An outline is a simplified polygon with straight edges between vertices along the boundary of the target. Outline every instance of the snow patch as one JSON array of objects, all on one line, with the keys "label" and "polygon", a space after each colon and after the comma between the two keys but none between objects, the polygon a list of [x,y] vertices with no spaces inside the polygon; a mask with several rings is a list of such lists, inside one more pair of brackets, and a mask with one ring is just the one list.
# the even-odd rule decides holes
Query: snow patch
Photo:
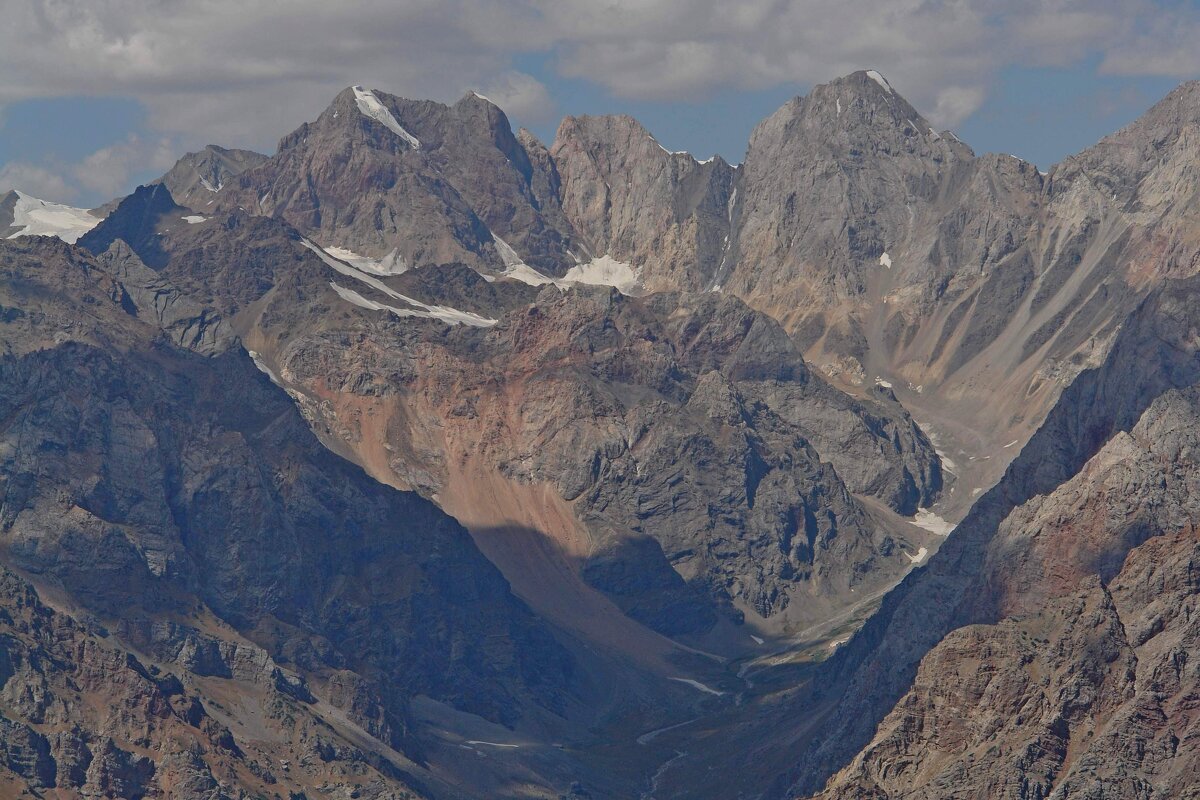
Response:
[{"label": "snow patch", "polygon": [[892,260],[889,254],[885,250],[882,254],[879,259],[879,265],[889,269],[892,267]]},{"label": "snow patch", "polygon": [[22,236],[53,236],[73,245],[79,238],[97,225],[101,220],[91,214],[87,210],[41,200],[16,191],[17,199],[13,211],[12,227],[22,228],[7,238],[13,239]]},{"label": "snow patch", "polygon": [[403,309],[369,300],[358,293],[331,282],[331,286],[339,296],[351,303],[370,310],[389,311],[401,317],[413,317],[437,319],[452,325],[461,324],[477,327],[489,327],[496,324],[496,320],[451,307],[436,305],[428,305],[395,291],[378,279],[349,264],[334,257],[307,239],[302,239],[301,244],[319,256],[326,265],[343,275],[354,279],[387,296],[405,303],[412,308]]},{"label": "snow patch", "polygon": [[889,94],[893,94],[893,89],[884,77],[877,70],[869,70],[865,73],[870,79],[874,81],[880,86]]},{"label": "snow patch", "polygon": [[577,265],[571,268],[562,279],[563,283],[578,283],[590,285],[599,285],[615,287],[624,294],[628,294],[639,287],[636,273],[629,264],[615,260],[610,255],[604,255],[585,264]]},{"label": "snow patch", "polygon": [[401,126],[389,109],[370,91],[354,85],[353,90],[355,94],[357,106],[364,115],[379,122],[406,141],[414,149],[419,149],[421,145],[420,141]]},{"label": "snow patch", "polygon": [[894,384],[880,377],[875,377],[875,385],[888,389],[892,389]]},{"label": "snow patch", "polygon": [[199,215],[188,215],[181,218],[189,224],[198,224],[206,221],[208,219],[206,217]]},{"label": "snow patch", "polygon": [[341,286],[332,280],[329,285],[341,298],[352,304],[369,310],[389,312],[401,318],[413,318],[436,319],[451,325],[462,324],[477,327],[488,327],[495,324],[496,320],[490,320],[475,314],[444,306],[427,306],[412,300],[406,301],[418,304],[418,308],[404,309],[376,302],[364,297],[359,293]]},{"label": "snow patch", "polygon": [[508,268],[501,274],[506,277],[534,286],[540,286],[551,284],[562,287],[561,281],[554,279],[523,263],[519,263]]},{"label": "snow patch", "polygon": [[700,682],[693,679],[678,677],[669,677],[670,680],[686,684],[702,692],[716,696],[723,696],[725,692],[713,689]]},{"label": "snow patch", "polygon": [[760,645],[764,644],[764,639],[760,637],[755,635],[751,635],[751,639],[755,641],[756,644]]},{"label": "snow patch", "polygon": [[840,102],[840,98],[836,98],[836,111],[839,118],[842,111],[842,107]]},{"label": "snow patch", "polygon": [[210,181],[203,176],[200,176],[200,181],[203,187],[207,190],[214,193],[220,191],[223,186],[223,182],[214,187]]},{"label": "snow patch", "polygon": [[1012,447],[1018,444],[1019,440],[1013,440],[1013,441],[1003,446],[1004,450]]},{"label": "snow patch", "polygon": [[402,274],[408,270],[408,266],[396,248],[381,259],[376,259],[360,255],[346,248],[336,247],[326,247],[325,252],[337,259],[345,262],[358,269],[371,274],[383,276],[390,276]]},{"label": "snow patch", "polygon": [[267,375],[270,380],[277,386],[283,387],[284,385],[275,373],[269,368],[261,357],[259,353],[253,350],[247,350],[248,354],[257,368],[262,372]]},{"label": "snow patch", "polygon": [[553,278],[524,263],[514,249],[493,232],[492,236],[499,255],[506,268],[501,275],[535,286],[552,284],[562,289],[578,284],[613,286],[626,295],[639,287],[636,273],[630,265],[605,255],[580,264],[576,255],[570,254],[578,262],[561,278]]},{"label": "snow patch", "polygon": [[515,749],[520,747],[520,745],[499,743],[481,740],[468,740],[466,744],[475,745],[482,745],[503,748],[513,748]]},{"label": "snow patch", "polygon": [[904,551],[904,555],[909,559],[910,563],[915,564],[919,564],[925,559],[928,554],[928,549],[925,547],[920,547],[917,553],[914,555]]},{"label": "snow patch", "polygon": [[[493,232],[491,232],[494,243],[505,269],[500,275],[537,287],[549,284],[553,284],[561,286],[560,282],[525,264],[513,248]],[[578,258],[571,254],[572,258],[578,263]]]},{"label": "snow patch", "polygon": [[947,521],[929,509],[919,509],[915,515],[907,520],[911,523],[940,536],[947,536],[955,529],[956,525]]},{"label": "snow patch", "polygon": [[665,153],[672,155],[691,155],[686,151],[673,151],[669,150],[663,146],[661,144],[652,134],[648,134],[649,138]]},{"label": "snow patch", "polygon": [[493,232],[491,232],[492,237],[503,264],[508,268],[524,263],[515,250],[502,239]]}]

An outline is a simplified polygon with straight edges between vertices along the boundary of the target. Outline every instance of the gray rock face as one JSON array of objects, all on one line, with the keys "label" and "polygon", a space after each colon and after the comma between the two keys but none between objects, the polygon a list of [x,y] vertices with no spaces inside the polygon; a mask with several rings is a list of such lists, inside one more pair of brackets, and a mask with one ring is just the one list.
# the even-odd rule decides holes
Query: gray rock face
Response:
[{"label": "gray rock face", "polygon": [[1194,567],[1200,544],[1196,534],[1200,508],[1193,490],[1200,473],[1196,444],[1200,426],[1200,389],[1171,390],[1154,402],[1132,430],[1115,435],[1078,474],[1047,496],[1038,496],[1012,512],[1001,525],[984,565],[985,581],[1006,618],[996,625],[965,627],[949,635],[923,659],[911,689],[881,723],[871,743],[828,785],[822,797],[915,797],[984,796],[1010,798],[1065,797],[1181,797],[1192,791],[1200,753],[1190,712],[1200,675],[1185,663],[1200,641],[1195,612],[1200,590]]},{"label": "gray rock face", "polygon": [[741,167],[665,152],[645,129],[629,117],[569,117],[548,150],[526,131],[514,136],[500,110],[471,94],[452,107],[372,93],[375,117],[360,110],[361,91],[345,90],[317,120],[284,138],[277,156],[239,175],[217,195],[215,209],[278,216],[321,243],[381,259],[388,269],[458,263],[490,274],[519,258],[549,275],[561,275],[576,262],[606,254],[637,269],[643,287],[653,290],[721,288],[780,321],[823,373],[845,388],[885,376],[905,403],[969,429],[982,441],[976,456],[1035,429],[1075,374],[1102,361],[1117,326],[1153,282],[1192,270],[1191,205],[1178,189],[1194,154],[1194,87],[1183,87],[1130,127],[1042,175],[1031,165],[1003,154],[976,156],[951,134],[936,132],[880,75],[859,71],[788,102],[756,128]]},{"label": "gray rock face", "polygon": [[649,290],[699,290],[707,287],[720,264],[728,240],[734,169],[718,156],[702,164],[686,153],[668,153],[639,122],[627,116],[567,117],[560,125],[550,154],[561,177],[561,207],[580,238],[581,258],[608,255],[637,269],[642,284]]},{"label": "gray rock face", "polygon": [[[715,620],[710,609],[739,605],[767,618],[786,611],[795,622],[812,618],[811,596],[820,595],[826,605],[854,587],[892,578],[909,565],[901,550],[915,548],[878,525],[861,507],[838,474],[845,463],[853,490],[876,496],[907,514],[938,493],[941,476],[933,449],[900,407],[855,402],[811,374],[789,338],[770,320],[726,296],[626,298],[610,290],[560,292],[550,287],[530,306],[509,311],[493,329],[454,332],[380,320],[378,312],[302,319],[270,302],[263,318],[287,320],[288,341],[269,325],[253,335],[282,344],[272,354],[283,378],[300,392],[332,404],[332,425],[362,463],[379,464],[391,481],[418,486],[447,503],[462,478],[459,465],[477,461],[520,485],[550,485],[588,532],[581,574],[635,619],[668,634],[702,632]],[[362,404],[367,402],[373,427],[387,431],[385,453],[361,425]],[[805,437],[809,431],[831,453],[832,469]],[[464,511],[485,520],[493,511],[473,505]]]},{"label": "gray rock face", "polygon": [[[745,615],[764,633],[797,633],[864,611],[907,572],[863,629],[819,665],[781,664],[755,692],[756,672],[718,675],[730,704],[688,743],[689,757],[738,776],[735,793],[700,770],[677,779],[680,794],[857,797],[1176,797],[1194,789],[1195,588],[1198,222],[1195,207],[1200,84],[1183,85],[1139,121],[1045,174],[1011,156],[977,156],[949,133],[938,134],[880,75],[856,72],[790,102],[757,127],[741,167],[666,152],[629,117],[568,118],[549,149],[474,94],[449,107],[349,89],[266,160],[208,149],[126,200],[80,243],[95,255],[47,243],[0,246],[0,524],[7,562],[63,596],[81,620],[111,629],[117,654],[138,651],[203,689],[220,680],[263,703],[293,774],[258,756],[213,758],[225,736],[216,728],[148,760],[158,734],[135,735],[126,701],[97,692],[126,726],[61,710],[48,718],[36,691],[14,698],[0,757],[20,787],[88,786],[104,794],[306,791],[326,761],[365,796],[409,789],[420,736],[407,701],[418,694],[503,722],[567,708],[572,663],[457,526],[426,500],[387,490],[322,450],[312,433],[378,481],[428,497],[454,515],[565,642],[636,658],[663,645],[644,628],[739,653],[726,620]],[[926,566],[911,567],[922,532],[897,520],[940,498],[942,465],[902,404],[979,440],[973,456],[1003,464],[1002,442],[1039,430]],[[523,262],[555,277],[601,254],[634,266],[647,296],[527,285],[498,274]],[[376,259],[372,275],[312,251],[302,237]],[[510,787],[558,761],[537,753],[505,776]],[[644,719],[626,708],[611,711],[622,732]],[[667,764],[648,774],[652,793],[664,791]],[[183,698],[168,678],[153,681],[164,698]],[[175,716],[201,719],[190,699]]]},{"label": "gray rock face", "polygon": [[117,239],[98,259],[105,269],[118,283],[113,299],[127,311],[162,329],[176,345],[208,355],[219,353],[234,345],[234,334],[229,324],[214,313],[213,309],[199,304],[186,295],[162,276],[146,266],[122,239]]},{"label": "gray rock face", "polygon": [[19,197],[15,190],[10,190],[4,195],[0,197],[0,238],[7,238],[17,231],[14,225],[14,213]]},{"label": "gray rock face", "polygon": [[[186,620],[165,636],[140,634],[135,641],[190,670],[263,685],[298,702],[312,702],[305,679],[322,695],[333,673],[357,672],[393,737],[386,745],[406,748],[406,700],[421,693],[499,721],[512,722],[531,707],[558,708],[569,681],[571,662],[473,545],[464,530],[425,499],[381,486],[318,444],[292,403],[237,349],[208,358],[178,348],[114,299],[119,280],[83,251],[49,239],[0,243],[0,306],[20,312],[3,314],[0,408],[0,526],[6,562],[57,588],[83,613],[120,621],[129,634],[169,619]],[[95,747],[86,780],[124,795],[151,779],[138,759]],[[257,646],[212,643],[214,623],[228,640],[243,636]],[[36,774],[36,737],[19,752]],[[303,679],[272,667],[271,659],[287,660]],[[207,635],[186,631],[201,624],[196,614],[210,619]]]},{"label": "gray rock face", "polygon": [[718,161],[700,166],[684,154],[666,154],[632,119],[567,119],[552,150],[562,177],[563,207],[582,240],[611,251],[643,268],[643,281],[654,288],[721,288],[772,316],[798,337],[810,361],[844,387],[883,376],[895,385],[899,398],[933,417],[946,415],[987,442],[978,457],[1035,428],[1079,371],[1102,362],[1117,326],[1155,282],[1194,273],[1194,214],[1186,175],[1195,156],[1196,87],[1186,84],[1133,125],[1041,175],[1032,165],[1005,155],[976,156],[950,133],[937,133],[881,76],[860,72],[815,88],[808,96],[791,100],[754,130],[744,163],[726,179]]},{"label": "gray rock face", "polygon": [[972,159],[968,148],[950,137],[941,136],[896,92],[862,71],[817,88],[806,97],[793,99],[755,128],[738,181],[737,222],[728,273],[717,278],[730,291],[756,296],[771,292],[780,310],[792,312],[790,321],[864,293],[869,279],[879,272],[881,255],[890,249],[894,256],[917,217],[932,213],[943,183],[970,183],[957,173]]},{"label": "gray rock face", "polygon": [[[143,661],[120,639],[94,624],[84,624],[45,605],[31,586],[6,568],[0,568],[0,599],[6,612],[0,620],[0,696],[5,708],[0,724],[0,791],[15,798],[25,792],[77,797],[170,797],[185,800],[239,800],[281,792],[302,792],[341,784],[347,796],[380,783],[414,798],[422,785],[398,767],[379,760],[379,769],[364,768],[370,757],[350,742],[362,739],[332,714],[323,720],[311,697],[305,700],[262,683],[224,675],[207,682],[177,663],[165,669]],[[230,713],[229,696],[260,710],[255,715]],[[278,778],[264,764],[284,765]]]},{"label": "gray rock face", "polygon": [[[1063,395],[1041,429],[1010,466],[1003,481],[980,500],[927,567],[912,574],[884,600],[881,610],[854,639],[824,665],[813,685],[822,687],[806,701],[835,704],[840,713],[814,734],[788,780],[801,795],[818,791],[830,773],[843,766],[872,739],[876,726],[912,685],[919,661],[944,637],[964,625],[997,622],[1024,604],[1033,609],[1058,582],[1073,587],[1089,574],[1109,578],[1126,553],[1156,530],[1171,530],[1182,518],[1179,504],[1153,505],[1158,492],[1148,487],[1165,479],[1162,462],[1130,484],[1128,496],[1115,489],[1107,501],[1138,505],[1142,486],[1154,524],[1112,508],[1110,529],[1095,523],[1105,515],[1090,501],[1075,509],[1059,499],[1052,512],[1079,530],[1067,537],[1053,571],[1022,571],[1022,560],[1013,555],[1010,537],[1031,534],[1017,521],[1040,506],[1038,498],[1062,490],[1068,498],[1087,477],[1085,466],[1111,441],[1118,443],[1147,413],[1154,399],[1173,389],[1190,387],[1200,381],[1200,364],[1194,342],[1196,280],[1170,281],[1149,297],[1125,323],[1102,366],[1083,373]],[[1175,451],[1168,442],[1164,454]]]},{"label": "gray rock face", "polygon": [[[941,487],[941,469],[927,439],[886,392],[875,401],[854,401],[809,372],[792,340],[768,318],[721,294],[653,297],[642,303],[611,293],[547,289],[535,300],[533,287],[509,281],[489,282],[462,264],[428,267],[366,282],[338,272],[303,247],[286,223],[240,213],[194,225],[158,226],[149,242],[164,258],[158,276],[242,326],[240,333],[333,435],[333,444],[388,481],[445,499],[464,459],[476,459],[521,485],[550,484],[588,534],[580,575],[635,619],[669,635],[703,632],[735,605],[760,615],[807,623],[856,587],[877,586],[902,574],[921,543],[877,523],[850,493],[875,497],[905,516],[934,501]],[[333,286],[360,292],[361,302],[404,312],[410,300],[493,315],[503,321],[479,332],[447,330],[442,322],[421,323],[348,302]],[[375,435],[362,429],[363,403],[385,423]],[[481,524],[495,512],[463,498],[474,518]],[[507,419],[514,401],[523,406],[519,420]],[[119,211],[105,226],[121,225]]]},{"label": "gray rock face", "polygon": [[558,182],[544,155],[533,158],[511,130],[505,114],[488,101],[470,93],[453,106],[398,98],[379,91],[369,95],[382,111],[419,146],[360,109],[361,90],[346,89],[316,121],[307,123],[281,141],[278,155],[243,173],[218,195],[217,207],[227,212],[240,208],[281,218],[326,246],[342,247],[367,256],[388,260],[396,269],[459,262],[484,270],[504,270],[505,256],[492,237],[497,235],[529,264],[549,274],[562,274],[571,262],[566,254],[570,235],[551,190]]},{"label": "gray rock face", "polygon": [[316,120],[283,139],[278,155],[234,177],[215,197],[213,211],[275,215],[321,243],[378,259],[386,270],[460,263],[490,275],[520,260],[554,277],[578,262],[605,255],[633,267],[646,290],[723,290],[781,321],[824,375],[854,391],[878,375],[888,379],[903,402],[975,432],[977,456],[1034,430],[1075,374],[1102,361],[1114,331],[1152,282],[1189,270],[1189,204],[1172,199],[1192,152],[1190,91],[1185,87],[1128,129],[1042,176],[1032,165],[1004,155],[976,156],[950,133],[938,133],[879,75],[860,71],[792,100],[756,128],[743,164],[735,169],[716,157],[702,164],[684,153],[666,153],[643,127],[629,117],[583,117],[564,120],[549,150],[527,132],[514,135],[501,111],[473,94],[450,106],[348,89]]},{"label": "gray rock face", "polygon": [[160,179],[177,203],[201,214],[215,204],[215,194],[234,177],[249,169],[262,164],[269,157],[252,151],[222,148],[216,145],[209,145],[197,152],[186,154]]},{"label": "gray rock face", "polygon": [[96,254],[104,253],[120,240],[133,250],[143,264],[159,271],[166,263],[168,257],[162,248],[161,235],[173,226],[178,227],[187,225],[183,217],[188,216],[188,210],[178,205],[163,184],[138,186],[134,193],[123,199],[102,222],[78,240],[78,245]]}]

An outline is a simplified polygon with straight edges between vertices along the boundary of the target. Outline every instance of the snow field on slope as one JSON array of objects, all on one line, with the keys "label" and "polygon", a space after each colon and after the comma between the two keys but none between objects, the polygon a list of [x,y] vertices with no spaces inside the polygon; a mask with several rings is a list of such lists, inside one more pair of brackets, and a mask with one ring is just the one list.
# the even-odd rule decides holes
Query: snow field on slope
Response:
[{"label": "snow field on slope", "polygon": [[14,208],[13,227],[24,228],[7,238],[38,235],[58,237],[64,241],[73,244],[83,235],[96,226],[102,220],[90,214],[87,210],[41,200],[16,191],[18,198]]},{"label": "snow field on slope", "polygon": [[420,149],[421,144],[419,140],[400,125],[394,116],[371,91],[367,90],[360,86],[354,86],[353,90],[355,94],[357,106],[364,115],[381,123],[403,139],[414,149]]}]

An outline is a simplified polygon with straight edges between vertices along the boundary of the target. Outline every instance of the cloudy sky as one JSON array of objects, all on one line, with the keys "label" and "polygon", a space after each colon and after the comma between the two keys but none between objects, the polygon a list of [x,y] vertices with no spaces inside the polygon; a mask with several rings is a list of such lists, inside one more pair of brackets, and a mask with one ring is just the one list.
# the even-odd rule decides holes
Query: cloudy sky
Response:
[{"label": "cloudy sky", "polygon": [[504,107],[513,121],[549,140],[563,114],[627,112],[640,118],[669,149],[687,149],[702,158],[716,152],[738,163],[753,125],[790,97],[857,68],[876,68],[937,126],[952,128],[978,151],[1011,152],[1046,167],[1133,119],[1180,81],[1200,76],[1200,11],[1193,1],[1143,0],[643,0],[0,0],[0,192],[12,186],[51,200],[96,205],[164,171],[180,153],[210,142],[271,152],[280,136],[319,113],[342,87],[358,83],[402,95],[451,101],[473,88]]}]

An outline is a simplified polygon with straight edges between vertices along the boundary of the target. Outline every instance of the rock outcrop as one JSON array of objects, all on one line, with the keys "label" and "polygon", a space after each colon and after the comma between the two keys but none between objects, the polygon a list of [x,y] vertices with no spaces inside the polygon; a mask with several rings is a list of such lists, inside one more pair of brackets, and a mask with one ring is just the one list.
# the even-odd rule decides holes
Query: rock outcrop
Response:
[{"label": "rock outcrop", "polygon": [[[838,475],[844,463],[854,491],[876,495],[908,514],[937,493],[941,474],[929,444],[900,408],[854,402],[810,373],[783,330],[734,299],[712,294],[690,301],[668,294],[640,302],[607,289],[562,293],[547,288],[532,305],[509,312],[491,329],[394,333],[370,312],[352,326],[370,334],[334,351],[330,345],[347,334],[330,330],[287,342],[274,355],[285,381],[333,406],[358,409],[352,418],[335,410],[331,421],[363,463],[386,464],[393,482],[408,482],[447,504],[461,463],[478,463],[521,485],[550,486],[588,531],[581,574],[639,621],[667,634],[703,632],[714,620],[700,597],[719,607],[734,603],[765,618],[791,607],[795,620],[808,620],[805,595],[825,595],[821,609],[855,586],[873,585],[905,570],[918,544],[899,540],[867,514]],[[386,430],[386,455],[364,425],[369,418],[373,430]],[[820,452],[830,452],[833,468],[821,461]]]},{"label": "rock outcrop", "polygon": [[[756,128],[741,166],[666,151],[630,117],[568,117],[548,148],[474,93],[450,107],[352,87],[267,157],[210,147],[122,201],[73,248],[52,240],[0,242],[0,568],[0,598],[22,611],[0,616],[0,760],[5,788],[134,796],[239,797],[286,791],[381,796],[622,795],[802,797],[1182,797],[1195,790],[1196,431],[1200,429],[1200,227],[1195,205],[1200,84],[1183,85],[1132,125],[1045,172],[1009,155],[976,155],[950,132],[935,132],[878,72],[858,72],[790,101]],[[0,200],[0,236],[15,232],[16,201]]]}]

